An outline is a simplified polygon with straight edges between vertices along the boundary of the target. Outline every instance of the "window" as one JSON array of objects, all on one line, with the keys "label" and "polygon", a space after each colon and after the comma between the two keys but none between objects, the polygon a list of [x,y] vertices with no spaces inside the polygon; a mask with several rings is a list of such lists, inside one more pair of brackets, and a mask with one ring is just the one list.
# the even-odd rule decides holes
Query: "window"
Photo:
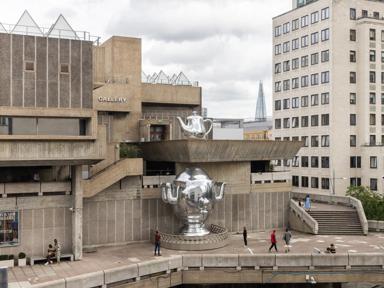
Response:
[{"label": "window", "polygon": [[275,28],[275,37],[277,37],[281,35],[281,25],[277,26]]},{"label": "window", "polygon": [[321,11],[321,20],[325,20],[329,18],[329,7],[325,7],[327,8],[323,8]]},{"label": "window", "polygon": [[65,63],[61,63],[60,66],[60,72],[66,74],[70,73],[69,68],[69,64]]},{"label": "window", "polygon": [[299,19],[295,19],[293,20],[292,21],[292,31],[299,29]]},{"label": "window", "polygon": [[290,42],[288,41],[286,42],[284,42],[283,45],[283,53],[286,53],[290,51]]},{"label": "window", "polygon": [[0,225],[1,229],[0,238],[0,245],[3,246],[11,246],[18,245],[19,243],[19,212],[17,211],[1,211],[0,214]]},{"label": "window", "polygon": [[370,178],[370,189],[373,191],[377,191],[377,178]]},{"label": "window", "polygon": [[322,105],[329,104],[329,94],[327,91],[326,93],[322,93],[321,96],[321,103]]},{"label": "window", "polygon": [[321,168],[329,168],[329,157],[321,157]]},{"label": "window", "polygon": [[381,84],[384,84],[384,72],[381,72]]},{"label": "window", "polygon": [[289,109],[290,107],[290,100],[288,97],[287,99],[283,99],[283,109]]},{"label": "window", "polygon": [[369,122],[371,126],[375,126],[376,124],[376,114],[370,114],[369,121]]},{"label": "window", "polygon": [[329,50],[323,50],[325,51],[321,51],[321,62],[328,62],[329,60]]},{"label": "window", "polygon": [[374,41],[376,40],[376,30],[374,29],[369,29],[369,40]]},{"label": "window", "polygon": [[369,74],[369,82],[372,83],[376,83],[376,72],[374,71],[370,71]]},{"label": "window", "polygon": [[350,72],[350,83],[355,84],[356,82],[356,72]]},{"label": "window", "polygon": [[350,41],[356,41],[356,30],[352,29],[350,29]]},{"label": "window", "polygon": [[302,156],[301,159],[301,167],[308,167],[309,165],[309,161],[308,156]]},{"label": "window", "polygon": [[376,104],[376,94],[372,92],[369,94],[369,104]]},{"label": "window", "polygon": [[350,19],[352,20],[356,20],[356,9],[352,8],[350,8]]},{"label": "window", "polygon": [[306,176],[302,176],[301,179],[301,186],[304,187],[308,187],[308,177]]},{"label": "window", "polygon": [[301,79],[301,87],[307,87],[309,83],[308,83],[309,81],[308,80],[309,78],[307,74],[306,76],[302,76]]},{"label": "window", "polygon": [[281,110],[281,100],[276,100],[275,103],[275,111]]},{"label": "window", "polygon": [[301,66],[302,68],[307,67],[309,62],[308,60],[308,56],[302,56],[301,59]]},{"label": "window", "polygon": [[321,188],[324,189],[329,189],[330,187],[330,183],[329,178],[321,178]]},{"label": "window", "polygon": [[371,146],[375,146],[376,144],[376,135],[369,135],[369,145]]},{"label": "window", "polygon": [[24,68],[26,72],[34,72],[35,70],[35,62],[31,61],[25,61],[24,66],[26,68]]},{"label": "window", "polygon": [[290,70],[290,61],[288,60],[286,61],[284,61],[283,64],[283,72],[286,72]]},{"label": "window", "polygon": [[319,163],[318,158],[317,156],[311,156],[311,167],[313,168],[317,168],[319,167]]},{"label": "window", "polygon": [[321,125],[324,126],[328,126],[329,124],[329,114],[322,114],[321,117]]},{"label": "window", "polygon": [[299,117],[292,117],[292,128],[298,128],[299,126]]},{"label": "window", "polygon": [[[381,114],[381,125],[384,126],[384,114]],[[384,143],[382,140],[382,145],[384,145]],[[384,135],[383,134],[383,136],[384,136]]]},{"label": "window", "polygon": [[297,76],[296,78],[292,78],[292,89],[296,89],[299,88],[299,79]]},{"label": "window", "polygon": [[311,106],[317,106],[319,104],[318,95],[319,94],[314,94],[312,95],[311,96]]},{"label": "window", "polygon": [[299,108],[299,97],[295,97],[293,98],[292,99],[292,108]]},{"label": "window", "polygon": [[322,30],[321,31],[321,41],[325,41],[329,40],[329,28]]},{"label": "window", "polygon": [[283,26],[283,34],[286,34],[290,32],[290,23],[288,22],[286,23],[284,23]]},{"label": "window", "polygon": [[276,63],[275,66],[275,74],[281,73],[281,63]]},{"label": "window", "polygon": [[292,60],[292,70],[298,69],[300,64],[299,63],[299,58],[295,58],[293,59]]},{"label": "window", "polygon": [[350,104],[356,104],[356,94],[354,93],[350,93]]},{"label": "window", "polygon": [[375,62],[376,60],[376,51],[374,50],[370,50],[369,53],[369,59],[371,62]]},{"label": "window", "polygon": [[281,54],[281,44],[277,44],[276,46],[275,44],[275,55],[277,55]]},{"label": "window", "polygon": [[280,92],[281,90],[281,81],[277,81],[276,83],[275,81],[275,92]]},{"label": "window", "polygon": [[329,83],[329,71],[324,71],[326,72],[322,72],[321,75],[321,82],[322,84],[327,83]]},{"label": "window", "polygon": [[378,19],[379,19],[380,16],[379,12],[373,12],[373,18]]},{"label": "window", "polygon": [[381,104],[384,105],[384,93],[382,93],[381,96]]},{"label": "window", "polygon": [[359,156],[354,156],[350,157],[350,168],[361,168],[361,157]]},{"label": "window", "polygon": [[318,188],[319,184],[318,182],[318,178],[316,177],[311,177],[311,188]]},{"label": "window", "polygon": [[308,107],[308,96],[302,96],[301,99],[301,107]]},{"label": "window", "polygon": [[317,32],[313,33],[311,35],[311,45],[316,44],[319,42],[319,33]]},{"label": "window", "polygon": [[330,141],[330,136],[328,135],[322,135],[321,138],[321,147],[329,147]]},{"label": "window", "polygon": [[[318,126],[318,115],[312,115],[311,118],[311,126]],[[313,135],[312,137],[314,137]]]},{"label": "window", "polygon": [[281,129],[281,119],[275,119],[275,129]]},{"label": "window", "polygon": [[350,147],[356,147],[356,135],[350,135]]},{"label": "window", "polygon": [[309,123],[308,116],[302,116],[301,119],[301,127],[308,127]]},{"label": "window", "polygon": [[304,143],[304,147],[308,147],[309,143],[309,141],[308,143],[309,139],[308,136],[302,136],[301,139],[301,141],[305,142]]},{"label": "window", "polygon": [[376,169],[377,167],[377,157],[375,156],[370,156],[370,168],[372,169]]},{"label": "window", "polygon": [[361,186],[361,178],[350,178],[350,185],[353,186]]},{"label": "window", "polygon": [[362,10],[362,17],[368,17],[368,11],[366,10]]},{"label": "window", "polygon": [[283,121],[283,128],[290,128],[290,118],[284,118]]},{"label": "window", "polygon": [[356,61],[356,51],[350,50],[350,61],[351,63],[355,63]]},{"label": "window", "polygon": [[319,145],[319,136],[311,136],[311,147],[318,147]]},{"label": "window", "polygon": [[384,51],[382,51],[381,54],[381,63],[384,63]]},{"label": "window", "polygon": [[304,35],[306,36],[302,36],[301,39],[301,47],[303,48],[308,46],[308,35]]},{"label": "window", "polygon": [[288,79],[289,80],[284,80],[283,83],[283,91],[291,90],[290,89],[290,80]]},{"label": "window", "polygon": [[318,64],[319,60],[319,55],[318,53],[315,53],[311,54],[311,65],[315,65]]},{"label": "window", "polygon": [[[292,176],[292,186],[297,187],[299,187],[299,176]],[[296,167],[298,166],[293,166]]]},{"label": "window", "polygon": [[297,39],[293,39],[292,42],[292,50],[300,49],[299,48],[299,38],[295,38]]},{"label": "window", "polygon": [[319,12],[317,11],[312,13],[311,14],[311,24],[317,23],[319,20]]},{"label": "window", "polygon": [[301,27],[305,27],[308,26],[309,22],[308,24],[309,20],[308,22],[309,18],[308,15],[304,15],[306,16],[301,17]]},{"label": "window", "polygon": [[356,126],[356,114],[350,114],[350,125],[352,126]]},{"label": "window", "polygon": [[320,84],[319,83],[319,74],[317,73],[313,74],[311,74],[311,84],[312,86]]}]

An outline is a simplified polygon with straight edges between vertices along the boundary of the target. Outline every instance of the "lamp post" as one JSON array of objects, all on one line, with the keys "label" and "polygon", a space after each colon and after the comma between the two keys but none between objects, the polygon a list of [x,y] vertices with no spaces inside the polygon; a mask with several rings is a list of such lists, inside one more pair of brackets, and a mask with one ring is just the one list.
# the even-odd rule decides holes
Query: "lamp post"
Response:
[{"label": "lamp post", "polygon": [[346,180],[348,178],[346,177],[340,177],[336,178],[335,175],[335,171],[333,168],[332,173],[332,187],[331,185],[332,189],[331,194],[334,195],[335,195],[335,180],[338,179]]}]

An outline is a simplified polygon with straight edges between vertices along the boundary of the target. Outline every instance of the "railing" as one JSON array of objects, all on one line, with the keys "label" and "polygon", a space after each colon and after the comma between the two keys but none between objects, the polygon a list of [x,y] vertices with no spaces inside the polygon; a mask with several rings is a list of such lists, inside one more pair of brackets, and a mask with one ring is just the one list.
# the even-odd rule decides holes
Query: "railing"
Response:
[{"label": "railing", "polygon": [[0,183],[0,195],[5,198],[11,195],[15,196],[20,195],[24,196],[28,194],[32,196],[38,194],[36,195],[43,196],[46,192],[46,194],[53,193],[57,193],[70,194],[71,190],[71,182],[67,181],[63,182],[18,182],[4,183]]},{"label": "railing", "polygon": [[270,172],[252,173],[251,176],[251,184],[256,184],[273,183],[277,183],[286,182],[290,181],[290,173],[289,171],[286,171],[282,172]]},{"label": "railing", "polygon": [[143,188],[155,188],[159,187],[161,183],[164,183],[171,182],[175,179],[176,175],[168,175],[164,176],[162,175],[158,175],[156,176],[143,176],[143,182],[142,184]]}]

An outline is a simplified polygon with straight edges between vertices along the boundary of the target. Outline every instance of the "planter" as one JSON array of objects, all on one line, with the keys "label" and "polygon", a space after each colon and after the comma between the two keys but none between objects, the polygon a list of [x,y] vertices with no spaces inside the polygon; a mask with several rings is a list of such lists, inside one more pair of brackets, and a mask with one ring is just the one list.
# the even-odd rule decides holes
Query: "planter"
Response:
[{"label": "planter", "polygon": [[26,260],[28,259],[24,258],[20,258],[22,259],[18,259],[18,266],[21,267],[26,266]]},{"label": "planter", "polygon": [[14,259],[10,259],[12,260],[1,260],[0,263],[0,267],[14,267]]}]

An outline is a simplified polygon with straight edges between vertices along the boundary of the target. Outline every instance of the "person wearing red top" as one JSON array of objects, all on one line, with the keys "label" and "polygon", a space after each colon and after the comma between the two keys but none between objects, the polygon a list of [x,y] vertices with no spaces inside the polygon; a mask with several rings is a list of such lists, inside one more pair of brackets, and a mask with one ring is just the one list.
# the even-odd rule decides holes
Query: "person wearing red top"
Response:
[{"label": "person wearing red top", "polygon": [[273,232],[271,234],[270,238],[271,242],[271,245],[269,249],[269,252],[271,252],[271,249],[274,247],[277,253],[278,251],[276,244],[277,244],[275,232],[277,231],[273,230]]},{"label": "person wearing red top", "polygon": [[160,241],[161,237],[159,232],[160,231],[156,230],[155,237],[155,247],[154,256],[156,256],[156,251],[158,251],[158,256],[161,256],[160,251]]}]

